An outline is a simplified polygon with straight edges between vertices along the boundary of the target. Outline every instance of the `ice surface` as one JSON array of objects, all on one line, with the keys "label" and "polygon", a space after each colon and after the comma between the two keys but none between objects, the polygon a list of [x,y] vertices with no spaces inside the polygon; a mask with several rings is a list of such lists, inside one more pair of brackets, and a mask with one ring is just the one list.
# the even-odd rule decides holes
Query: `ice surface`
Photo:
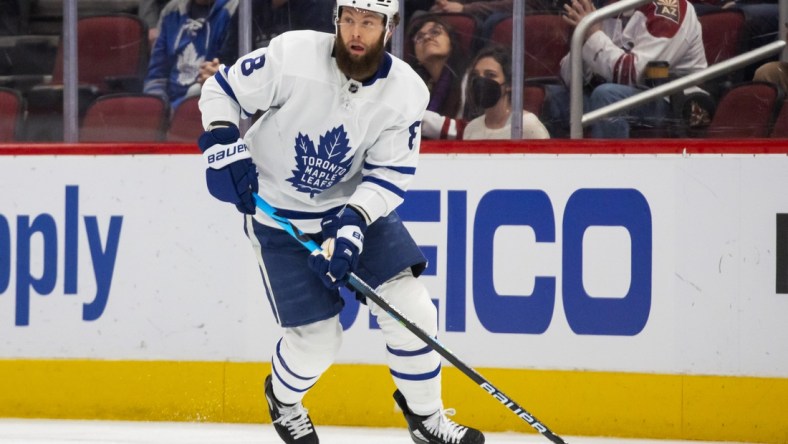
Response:
[{"label": "ice surface", "polygon": [[[271,424],[233,424],[161,422],[90,421],[75,420],[0,419],[0,443],[7,444],[237,444],[282,444]],[[321,444],[413,444],[405,428],[372,428],[323,426],[317,425]],[[571,444],[722,444],[696,441],[643,440],[561,436]],[[487,444],[519,443],[524,444],[550,444],[547,439],[537,433],[495,433],[485,432]]]}]

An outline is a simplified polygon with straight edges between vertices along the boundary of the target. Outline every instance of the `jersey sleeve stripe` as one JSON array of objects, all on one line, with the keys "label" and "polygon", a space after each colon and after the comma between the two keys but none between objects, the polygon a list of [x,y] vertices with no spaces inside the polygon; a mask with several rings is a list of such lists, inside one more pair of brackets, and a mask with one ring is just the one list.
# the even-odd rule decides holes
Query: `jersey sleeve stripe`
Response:
[{"label": "jersey sleeve stripe", "polygon": [[379,168],[384,168],[395,171],[402,174],[414,175],[416,171],[415,167],[390,166],[383,166],[375,165],[365,161],[364,164],[364,169],[371,170]]},{"label": "jersey sleeve stripe", "polygon": [[370,182],[375,184],[393,193],[401,198],[404,198],[405,191],[401,189],[395,185],[389,182],[375,177],[369,176],[364,176],[361,182]]},{"label": "jersey sleeve stripe", "polygon": [[637,74],[635,70],[635,55],[631,53],[623,53],[615,63],[614,67],[613,80],[614,83],[629,85],[634,85],[637,79]]},{"label": "jersey sleeve stripe", "polygon": [[224,76],[218,72],[214,76],[219,85],[225,93],[237,103],[238,101],[236,96],[232,88],[229,84]]},{"label": "jersey sleeve stripe", "polygon": [[[218,84],[222,89],[228,97],[229,97],[238,104],[242,111],[247,117],[251,117],[253,114],[246,111],[240,104],[232,88],[223,74],[220,71],[213,75]],[[228,71],[225,68],[225,75]]]}]

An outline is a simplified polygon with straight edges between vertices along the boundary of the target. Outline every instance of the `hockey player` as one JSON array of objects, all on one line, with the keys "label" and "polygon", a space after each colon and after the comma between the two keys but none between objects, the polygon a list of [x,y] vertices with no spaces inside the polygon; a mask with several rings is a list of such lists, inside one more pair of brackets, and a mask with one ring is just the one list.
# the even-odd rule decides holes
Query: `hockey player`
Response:
[{"label": "hockey player", "polygon": [[[254,247],[272,312],[284,331],[272,356],[272,374],[265,379],[265,395],[274,427],[285,443],[319,443],[302,398],[334,361],[343,335],[338,316],[344,305],[338,290],[352,270],[429,334],[437,334],[437,313],[423,284],[416,279],[425,267],[426,260],[395,212],[417,169],[421,120],[428,101],[427,87],[407,64],[383,51],[399,20],[397,0],[336,0],[336,34],[307,31],[286,32],[271,41],[268,47],[243,56],[232,66],[223,66],[203,87],[200,103],[205,131],[198,143],[210,165],[205,173],[210,193],[246,213],[245,230]],[[414,443],[480,444],[485,439],[479,431],[453,422],[441,402],[441,364],[439,355],[372,303],[368,308],[376,316],[387,345],[388,364],[397,388],[393,396],[403,412]],[[259,190],[260,196],[334,254],[311,255],[272,220],[256,212],[252,194]],[[241,140],[237,126],[240,116],[250,116],[260,111],[264,112]]]}]

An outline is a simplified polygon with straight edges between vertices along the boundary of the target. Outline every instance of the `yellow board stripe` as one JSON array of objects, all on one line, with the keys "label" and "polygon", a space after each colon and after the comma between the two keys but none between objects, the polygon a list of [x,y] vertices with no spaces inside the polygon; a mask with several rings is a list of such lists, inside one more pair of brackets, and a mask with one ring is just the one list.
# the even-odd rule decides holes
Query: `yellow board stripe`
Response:
[{"label": "yellow board stripe", "polygon": [[[479,369],[486,378],[560,435],[567,435],[776,443],[788,443],[788,379],[600,372],[497,369]],[[271,367],[266,363],[68,360],[0,360],[0,417],[258,423],[269,422],[262,393],[262,380]],[[394,386],[386,366],[377,365],[334,365],[304,399],[316,424],[386,427],[404,427],[405,423],[391,396]],[[456,420],[487,431],[534,431],[455,368],[444,367],[443,384],[445,406],[457,408]]]}]

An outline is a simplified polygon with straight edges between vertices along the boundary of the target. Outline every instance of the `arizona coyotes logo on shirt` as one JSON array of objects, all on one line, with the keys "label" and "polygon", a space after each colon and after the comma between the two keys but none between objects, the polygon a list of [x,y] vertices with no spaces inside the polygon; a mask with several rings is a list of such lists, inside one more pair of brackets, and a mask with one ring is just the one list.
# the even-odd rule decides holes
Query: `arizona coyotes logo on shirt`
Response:
[{"label": "arizona coyotes logo on shirt", "polygon": [[672,21],[679,24],[680,18],[680,11],[679,0],[657,0],[655,3],[656,6],[655,15],[659,16]]}]

